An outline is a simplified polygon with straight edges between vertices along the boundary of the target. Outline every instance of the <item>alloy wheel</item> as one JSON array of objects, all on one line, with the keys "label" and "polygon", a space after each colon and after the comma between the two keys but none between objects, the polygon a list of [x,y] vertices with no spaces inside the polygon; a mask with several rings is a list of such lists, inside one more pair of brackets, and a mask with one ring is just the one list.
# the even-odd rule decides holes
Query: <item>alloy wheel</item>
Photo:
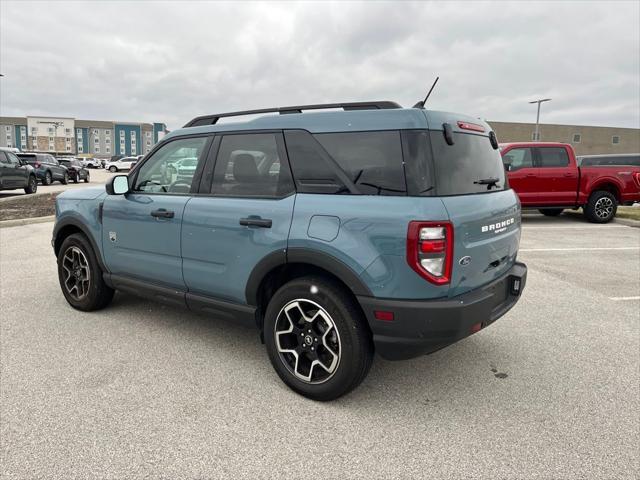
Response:
[{"label": "alloy wheel", "polygon": [[595,205],[595,212],[598,217],[602,219],[608,218],[613,212],[614,205],[612,200],[607,197],[603,197],[598,199]]},{"label": "alloy wheel", "polygon": [[89,264],[83,251],[79,248],[75,246],[71,246],[66,250],[62,260],[62,267],[64,271],[64,286],[68,294],[75,300],[80,301],[88,295],[89,291],[91,277]]},{"label": "alloy wheel", "polygon": [[336,373],[341,357],[341,347],[340,336],[334,321],[327,311],[315,302],[305,299],[295,299],[286,304],[280,311],[276,320],[274,329],[276,344],[280,359],[287,369],[298,379],[311,384],[318,384],[326,382]]}]

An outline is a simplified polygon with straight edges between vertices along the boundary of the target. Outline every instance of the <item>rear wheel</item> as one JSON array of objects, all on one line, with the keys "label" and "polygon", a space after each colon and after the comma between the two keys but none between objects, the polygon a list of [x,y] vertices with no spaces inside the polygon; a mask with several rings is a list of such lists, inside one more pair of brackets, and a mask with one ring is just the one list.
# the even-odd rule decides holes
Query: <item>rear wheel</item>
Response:
[{"label": "rear wheel", "polygon": [[25,193],[28,194],[33,194],[37,192],[37,187],[38,185],[36,177],[34,175],[30,175],[28,181],[27,185],[24,189]]},{"label": "rear wheel", "polygon": [[101,270],[92,247],[84,235],[79,233],[68,236],[63,242],[57,257],[59,281],[65,299],[73,308],[84,311],[98,310],[109,304],[113,297],[115,291],[107,286],[103,279]]},{"label": "rear wheel", "polygon": [[539,209],[539,212],[544,215],[547,216],[553,217],[558,216],[562,213],[564,209],[560,208],[557,208],[553,209]]},{"label": "rear wheel", "polygon": [[117,172],[118,169],[116,168],[118,167],[112,166],[110,168],[109,166],[109,171],[113,173]]},{"label": "rear wheel", "polygon": [[368,373],[373,357],[373,345],[365,320],[354,299],[342,289],[327,279],[316,277],[306,277],[293,280],[280,288],[270,301],[265,314],[264,337],[269,358],[278,375],[292,390],[313,400],[327,401],[340,397],[357,387]]},{"label": "rear wheel", "polygon": [[618,204],[615,196],[611,193],[607,191],[596,191],[590,196],[586,206],[583,208],[584,214],[588,220],[593,223],[606,223],[612,220],[616,213]]},{"label": "rear wheel", "polygon": [[46,171],[45,174],[43,181],[43,184],[46,185],[51,185],[53,180],[52,179],[52,175],[50,171]]}]

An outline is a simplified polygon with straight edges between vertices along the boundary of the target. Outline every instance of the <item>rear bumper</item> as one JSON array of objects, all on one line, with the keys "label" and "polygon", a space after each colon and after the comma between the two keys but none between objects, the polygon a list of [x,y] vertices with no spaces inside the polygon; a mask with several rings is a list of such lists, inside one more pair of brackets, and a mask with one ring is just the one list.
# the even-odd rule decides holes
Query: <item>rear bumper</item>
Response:
[{"label": "rear bumper", "polygon": [[[407,359],[431,353],[454,343],[489,325],[509,311],[518,301],[526,284],[527,269],[525,264],[517,262],[505,275],[491,283],[480,288],[456,297],[436,300],[399,300],[360,296],[358,299],[373,333],[373,337],[377,352],[384,358],[391,360]],[[393,312],[394,321],[382,321],[375,318],[375,311]],[[519,286],[516,294],[515,285]]]}]

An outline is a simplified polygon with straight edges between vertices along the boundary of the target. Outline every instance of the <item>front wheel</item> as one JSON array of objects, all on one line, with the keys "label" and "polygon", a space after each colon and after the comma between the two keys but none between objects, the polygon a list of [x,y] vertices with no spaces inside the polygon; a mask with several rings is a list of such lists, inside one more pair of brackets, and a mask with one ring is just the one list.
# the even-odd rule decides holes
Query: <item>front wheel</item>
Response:
[{"label": "front wheel", "polygon": [[114,166],[110,166],[112,167],[109,167],[109,171],[112,173],[113,173],[117,172],[118,168]]},{"label": "front wheel", "polygon": [[66,171],[63,175],[63,178],[61,179],[61,183],[65,185],[68,184],[69,180],[69,176],[67,172]]},{"label": "front wheel", "polygon": [[612,220],[616,214],[618,203],[616,197],[611,193],[607,191],[596,191],[590,196],[586,206],[583,209],[585,217],[586,215],[587,220],[593,223],[606,223]]},{"label": "front wheel", "polygon": [[50,171],[47,171],[45,174],[43,181],[43,184],[49,186],[47,185],[51,185],[53,181],[52,175]]},{"label": "front wheel", "polygon": [[25,193],[28,194],[33,194],[37,192],[37,185],[38,185],[36,177],[30,174],[27,185],[24,189]]},{"label": "front wheel", "polygon": [[107,286],[103,279],[101,270],[92,247],[86,237],[82,234],[74,234],[67,237],[63,242],[57,257],[59,282],[64,296],[67,301],[73,308],[84,311],[91,311],[100,309],[108,305],[113,298],[114,290]]},{"label": "front wheel", "polygon": [[291,281],[280,288],[272,298],[266,310],[264,324],[264,338],[270,360],[279,377],[293,390],[302,395],[315,400],[326,401],[335,399],[349,392],[358,386],[366,376],[372,363],[373,353],[372,339],[365,320],[355,300],[339,286],[327,279],[316,277],[304,277]]},{"label": "front wheel", "polygon": [[560,208],[556,208],[554,209],[539,209],[539,212],[545,216],[554,217],[558,216],[562,213],[564,209]]},{"label": "front wheel", "polygon": [[90,181],[90,175],[88,171],[84,180],[85,183],[89,183]]}]

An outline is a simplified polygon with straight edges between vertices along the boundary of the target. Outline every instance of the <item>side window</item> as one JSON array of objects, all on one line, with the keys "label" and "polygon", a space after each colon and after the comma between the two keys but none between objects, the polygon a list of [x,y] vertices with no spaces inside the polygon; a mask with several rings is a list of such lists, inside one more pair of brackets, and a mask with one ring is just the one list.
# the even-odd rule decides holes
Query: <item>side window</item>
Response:
[{"label": "side window", "polygon": [[257,134],[236,134],[223,136],[219,148],[214,169],[212,190],[213,194],[228,196],[254,196],[281,197],[293,192],[293,185],[289,170],[283,163],[278,146],[277,136],[273,133],[259,133]]},{"label": "side window", "polygon": [[503,164],[507,167],[508,171],[513,171],[524,168],[529,168],[533,167],[533,159],[532,150],[529,148],[514,148],[503,155]]},{"label": "side window", "polygon": [[5,156],[5,152],[1,151],[0,152],[0,164],[7,164],[9,163],[7,158]]},{"label": "side window", "polygon": [[431,152],[430,137],[427,131],[423,130],[404,130],[401,133],[405,166],[405,171],[408,194],[414,196],[429,196],[434,194],[435,184],[435,180],[433,170],[433,161]]},{"label": "side window", "polygon": [[355,185],[360,193],[368,195],[406,195],[406,191],[400,135],[398,131],[375,131],[373,132],[358,132],[318,134],[314,136]]},{"label": "side window", "polygon": [[552,167],[565,167],[569,165],[569,158],[567,152],[564,148],[558,147],[538,147],[539,162],[539,166],[547,168]]},{"label": "side window", "polygon": [[322,147],[309,132],[302,130],[291,130],[284,133],[291,167],[298,192],[303,193],[332,194],[350,192],[346,186],[347,176],[337,166]]},{"label": "side window", "polygon": [[158,150],[139,168],[133,191],[153,193],[178,193],[185,194],[190,192],[192,182],[201,153],[207,141],[207,137],[192,137],[168,142]]}]

